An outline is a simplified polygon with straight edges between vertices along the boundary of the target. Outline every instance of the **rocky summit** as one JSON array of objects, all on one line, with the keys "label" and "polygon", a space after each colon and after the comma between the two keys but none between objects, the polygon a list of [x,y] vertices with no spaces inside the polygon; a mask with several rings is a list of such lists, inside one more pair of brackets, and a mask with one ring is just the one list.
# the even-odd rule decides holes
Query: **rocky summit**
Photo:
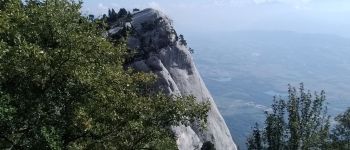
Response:
[{"label": "rocky summit", "polygon": [[191,55],[191,51],[183,37],[178,35],[172,25],[172,20],[160,11],[153,9],[146,9],[132,14],[131,20],[113,25],[107,34],[112,37],[118,35],[125,28],[132,28],[132,33],[128,38],[128,47],[137,51],[135,57],[129,65],[137,70],[147,72],[152,72],[158,76],[158,80],[156,84],[157,88],[167,93],[180,96],[191,95],[195,96],[198,101],[210,101],[211,109],[208,114],[206,130],[200,130],[198,123],[187,127],[183,126],[177,126],[172,128],[177,137],[177,142],[179,150],[205,149],[206,145],[213,145],[218,150],[236,150],[237,148],[233,141],[227,126],[216,105],[211,95],[197,70]]}]

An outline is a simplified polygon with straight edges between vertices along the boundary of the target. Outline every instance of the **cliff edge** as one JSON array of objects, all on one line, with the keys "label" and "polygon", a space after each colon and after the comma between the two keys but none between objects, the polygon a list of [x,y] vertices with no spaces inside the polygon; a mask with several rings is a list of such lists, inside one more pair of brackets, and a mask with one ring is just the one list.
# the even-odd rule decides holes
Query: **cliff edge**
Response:
[{"label": "cliff edge", "polygon": [[[161,12],[154,9],[146,9],[133,14],[131,22],[125,23],[123,27],[128,27],[133,28],[132,33],[128,39],[128,47],[137,50],[137,54],[131,63],[132,67],[139,71],[152,72],[158,76],[157,87],[168,94],[183,95],[194,95],[198,101],[205,101],[209,100],[211,104],[211,109],[208,114],[207,130],[199,130],[198,125],[194,124],[188,127],[183,126],[173,127],[172,128],[177,137],[178,148],[182,150],[201,149],[204,142],[211,142],[217,150],[236,150],[237,148],[232,138],[223,118],[219,112],[215,103],[211,95],[205,85],[195,65],[189,49],[183,39],[178,36],[174,28],[173,28],[171,19]],[[107,35],[112,36],[122,29],[120,26],[112,26]]]}]

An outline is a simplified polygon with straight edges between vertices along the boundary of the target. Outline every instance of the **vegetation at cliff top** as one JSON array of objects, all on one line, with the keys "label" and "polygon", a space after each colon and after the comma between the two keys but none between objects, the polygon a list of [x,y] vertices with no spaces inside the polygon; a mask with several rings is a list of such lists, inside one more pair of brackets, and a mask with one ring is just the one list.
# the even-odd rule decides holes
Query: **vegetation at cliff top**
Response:
[{"label": "vegetation at cliff top", "polygon": [[171,131],[170,126],[182,124],[187,125],[196,121],[205,122],[209,108],[209,103],[197,103],[193,97],[173,97],[152,91],[152,84],[155,79],[154,75],[136,72],[123,66],[127,52],[126,44],[122,42],[112,43],[103,37],[103,31],[96,22],[92,21],[93,17],[82,16],[80,12],[81,3],[68,0],[28,0],[24,3],[20,0],[0,0],[0,149],[176,149],[175,136]]}]

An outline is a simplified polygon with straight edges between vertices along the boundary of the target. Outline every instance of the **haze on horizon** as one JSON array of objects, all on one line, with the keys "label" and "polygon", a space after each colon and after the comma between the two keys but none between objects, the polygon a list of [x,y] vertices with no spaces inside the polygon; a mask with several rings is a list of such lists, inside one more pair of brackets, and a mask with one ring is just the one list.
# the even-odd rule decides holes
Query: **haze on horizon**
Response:
[{"label": "haze on horizon", "polygon": [[303,33],[332,34],[350,38],[350,19],[347,18],[350,14],[350,0],[194,0],[190,1],[186,0],[179,0],[175,1],[171,0],[90,0],[84,2],[82,11],[86,14],[94,14],[98,16],[107,12],[109,8],[119,9],[120,8],[126,8],[130,10],[134,8],[153,8],[158,9],[164,12],[174,20],[174,24],[178,31],[185,34],[197,32],[226,32],[248,30],[279,31],[291,31]]},{"label": "haze on horizon", "polygon": [[350,42],[350,0],[190,0],[103,0],[91,0],[84,3],[83,12],[87,14],[91,13],[98,16],[107,12],[109,8],[119,9],[124,8],[131,10],[135,8],[143,9],[151,7],[162,11],[173,19],[176,32],[184,35],[189,44],[195,51],[193,56],[203,79],[209,89],[237,144],[244,150],[246,138],[249,134],[252,127],[255,122],[263,123],[264,113],[272,102],[272,97],[286,95],[287,84],[290,83],[295,86],[302,82],[312,91],[326,90],[327,96],[329,113],[334,116],[344,111],[350,104],[349,98],[350,68],[349,54]]}]

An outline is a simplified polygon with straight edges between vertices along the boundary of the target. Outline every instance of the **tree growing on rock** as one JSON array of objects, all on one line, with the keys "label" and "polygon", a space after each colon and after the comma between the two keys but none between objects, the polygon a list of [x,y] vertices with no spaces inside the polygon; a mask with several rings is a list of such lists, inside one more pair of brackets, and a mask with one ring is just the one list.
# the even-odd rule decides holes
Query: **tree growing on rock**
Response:
[{"label": "tree growing on rock", "polygon": [[187,46],[187,41],[185,40],[183,35],[181,33],[179,36],[179,41],[181,45]]},{"label": "tree growing on rock", "polygon": [[108,23],[112,23],[118,20],[118,14],[116,13],[114,9],[109,9],[108,12],[107,21]]},{"label": "tree growing on rock", "polygon": [[194,54],[194,49],[190,48],[189,47],[189,52],[192,54]]},{"label": "tree growing on rock", "polygon": [[124,8],[121,8],[118,13],[118,18],[123,18],[127,16],[128,15],[128,11]]},{"label": "tree growing on rock", "polygon": [[137,8],[134,8],[133,11],[133,13],[139,12],[141,10]]}]

